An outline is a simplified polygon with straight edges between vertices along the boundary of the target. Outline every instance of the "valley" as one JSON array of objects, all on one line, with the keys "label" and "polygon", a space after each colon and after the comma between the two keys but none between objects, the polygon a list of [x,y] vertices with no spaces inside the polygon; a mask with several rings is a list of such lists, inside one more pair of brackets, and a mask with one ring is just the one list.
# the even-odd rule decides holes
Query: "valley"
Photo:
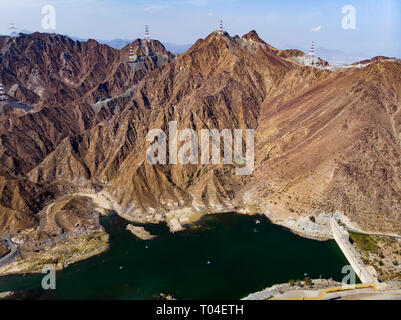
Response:
[{"label": "valley", "polygon": [[[325,241],[332,238],[328,222],[333,217],[355,231],[385,235],[401,235],[401,97],[401,60],[380,57],[342,68],[329,67],[323,60],[313,66],[303,64],[303,52],[276,49],[260,38],[255,30],[240,37],[216,31],[194,43],[184,54],[174,56],[157,40],[137,40],[119,51],[92,40],[81,42],[56,34],[36,33],[14,37],[0,36],[0,82],[8,88],[7,100],[0,103],[0,232],[10,233],[23,258],[0,268],[1,275],[38,272],[43,264],[54,264],[62,272],[108,255],[112,241],[100,221],[111,211],[132,224],[165,224],[175,236],[188,231],[184,228],[216,214],[241,213],[246,220],[257,214],[304,237],[320,240],[316,245],[327,246]],[[177,124],[178,132],[189,128],[194,136],[201,137],[202,130],[254,132],[254,166],[246,175],[237,175],[237,162],[222,162],[227,140],[216,153],[207,153],[208,166],[200,162],[182,163],[174,161],[174,154],[166,153],[166,161],[152,164],[147,161],[147,151],[151,144],[147,137],[152,130],[165,131],[164,144],[166,148],[176,141],[181,154],[185,154],[187,140],[168,135],[171,122]],[[397,251],[399,247],[396,242],[380,273],[387,280],[399,280]],[[384,251],[377,250],[363,257],[380,265],[378,258]],[[246,154],[248,142],[238,144]],[[288,274],[281,281],[289,281]]]}]

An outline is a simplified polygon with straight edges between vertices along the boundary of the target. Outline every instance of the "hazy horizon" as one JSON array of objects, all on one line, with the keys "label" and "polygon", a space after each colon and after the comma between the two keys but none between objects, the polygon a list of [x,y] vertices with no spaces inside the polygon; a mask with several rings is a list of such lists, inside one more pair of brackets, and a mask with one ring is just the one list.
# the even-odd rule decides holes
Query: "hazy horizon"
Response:
[{"label": "hazy horizon", "polygon": [[[219,27],[220,18],[224,21],[225,30],[232,35],[242,35],[254,29],[259,33],[260,37],[268,43],[282,50],[291,46],[306,49],[313,40],[319,47],[342,51],[348,54],[364,54],[367,58],[380,55],[401,57],[401,34],[400,9],[400,0],[384,0],[379,3],[372,0],[368,0],[361,3],[357,1],[332,1],[325,3],[315,0],[296,1],[292,0],[277,1],[211,0],[164,0],[159,1],[99,0],[1,0],[0,5],[0,34],[9,34],[8,26],[12,21],[19,30],[27,30],[63,34],[73,37],[86,39],[90,38],[107,41],[118,39],[129,39],[144,38],[144,24],[150,25],[151,37],[160,41],[177,45],[193,44],[197,39],[205,37]],[[44,30],[41,25],[44,14],[41,11],[44,5],[52,5],[56,10],[56,29]],[[356,29],[342,29],[343,15],[342,8],[347,5],[354,6],[356,14]]]}]

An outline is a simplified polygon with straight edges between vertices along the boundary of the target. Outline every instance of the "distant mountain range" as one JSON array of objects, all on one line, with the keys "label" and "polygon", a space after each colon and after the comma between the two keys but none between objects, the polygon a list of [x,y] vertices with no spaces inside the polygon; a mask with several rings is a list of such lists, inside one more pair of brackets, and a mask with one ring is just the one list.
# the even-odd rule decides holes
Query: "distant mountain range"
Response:
[{"label": "distant mountain range", "polygon": [[[370,57],[365,54],[361,53],[350,53],[335,49],[326,48],[317,46],[315,47],[316,55],[324,60],[328,61],[331,65],[336,66],[347,65],[370,58]],[[307,48],[300,47],[296,45],[286,45],[284,49],[297,49],[307,53],[309,52],[309,49]]]},{"label": "distant mountain range", "polygon": [[[365,54],[361,53],[351,53],[342,51],[337,49],[333,49],[316,46],[316,50],[317,56],[327,61],[332,65],[337,66],[345,65],[349,65],[353,63],[371,58],[371,57]],[[94,39],[100,43],[105,44],[111,47],[119,50],[131,43],[137,39],[121,39],[117,38],[117,39],[108,40]],[[191,44],[185,44],[181,45],[168,42],[160,41],[165,47],[168,51],[174,54],[182,54],[188,50],[191,46]],[[308,53],[309,49],[307,48],[289,44],[284,47],[284,49],[297,49],[302,51]],[[87,38],[83,38],[75,37],[67,35],[67,36],[76,41],[80,41],[84,42],[88,40]],[[25,29],[20,31],[22,33],[30,34],[34,32]]]},{"label": "distant mountain range", "polygon": [[[135,41],[137,39],[121,39],[117,38],[117,39],[108,40],[94,39],[100,43],[105,44],[106,44],[111,47],[119,50],[126,46],[127,45]],[[181,45],[161,41],[162,43],[168,51],[174,54],[181,54],[188,50],[191,46],[191,44],[187,44]],[[81,38],[68,35],[65,35],[75,41],[79,41],[84,42],[90,40],[86,38]],[[21,33],[30,34],[32,34],[33,32],[29,30],[24,29],[19,32]]]},{"label": "distant mountain range", "polygon": [[[176,44],[161,41],[167,50],[174,54],[181,54],[188,50],[191,46],[191,44],[178,45]],[[100,43],[106,44],[113,48],[118,49],[120,49],[127,45],[131,43],[135,40],[121,39],[114,39],[112,40],[96,40]],[[81,39],[80,39],[80,41],[85,41]]]}]

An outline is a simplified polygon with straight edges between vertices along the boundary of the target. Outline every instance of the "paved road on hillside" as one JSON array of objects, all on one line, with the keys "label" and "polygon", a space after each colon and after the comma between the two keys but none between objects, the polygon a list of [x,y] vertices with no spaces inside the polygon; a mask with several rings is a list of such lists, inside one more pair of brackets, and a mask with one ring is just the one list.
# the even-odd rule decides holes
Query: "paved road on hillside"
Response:
[{"label": "paved road on hillside", "polygon": [[372,233],[362,232],[355,229],[353,229],[349,227],[345,227],[345,228],[347,231],[361,234],[366,235],[372,236],[387,237],[401,240],[401,236],[394,235],[382,234],[376,233]]},{"label": "paved road on hillside", "polygon": [[11,240],[10,237],[10,235],[2,233],[0,233],[0,238],[6,240],[11,250],[9,253],[2,258],[0,260],[0,264],[1,266],[2,262],[9,258],[9,257],[14,255],[17,251],[17,249],[15,245]]}]

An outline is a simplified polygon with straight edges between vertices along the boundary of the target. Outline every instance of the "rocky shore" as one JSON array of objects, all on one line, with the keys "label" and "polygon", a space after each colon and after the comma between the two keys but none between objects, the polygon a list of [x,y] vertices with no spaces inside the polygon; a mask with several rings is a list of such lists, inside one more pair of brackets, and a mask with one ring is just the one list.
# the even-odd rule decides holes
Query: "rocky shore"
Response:
[{"label": "rocky shore", "polygon": [[152,240],[157,237],[153,235],[152,235],[143,227],[134,226],[130,224],[128,225],[127,225],[126,229],[131,232],[131,233],[137,237],[142,240]]},{"label": "rocky shore", "polygon": [[310,279],[311,283],[307,283],[306,281],[298,281],[291,283],[278,284],[255,293],[253,293],[240,300],[266,300],[270,299],[274,296],[285,293],[290,291],[299,290],[319,290],[328,288],[341,286],[341,283],[334,281],[330,279],[329,280],[325,279],[319,279],[315,280],[311,280]]},{"label": "rocky shore", "polygon": [[0,300],[4,300],[9,298],[12,297],[13,293],[14,292],[9,291],[8,292],[4,292],[0,293]]},{"label": "rocky shore", "polygon": [[333,239],[332,233],[330,225],[330,219],[334,218],[339,221],[344,221],[345,217],[339,213],[333,214],[327,214],[323,213],[315,216],[301,217],[297,219],[291,219],[279,221],[272,222],[284,227],[294,233],[306,238],[310,238],[315,240],[324,241],[331,239]]},{"label": "rocky shore", "polygon": [[[41,268],[47,264],[54,264],[57,270],[61,270],[70,264],[90,258],[103,252],[108,249],[108,234],[103,230],[101,231],[90,231],[72,239],[67,239],[53,247],[47,248],[27,255],[23,255],[23,259],[20,259],[6,266],[0,268],[0,276],[11,274],[40,272]],[[235,208],[218,208],[214,211],[203,211],[192,208],[180,208],[173,209],[163,214],[156,213],[147,215],[142,215],[141,219],[135,215],[129,216],[125,214],[121,214],[121,208],[116,207],[109,194],[103,194],[97,195],[93,193],[85,192],[73,196],[83,196],[90,197],[96,204],[97,209],[112,210],[116,211],[122,217],[136,223],[158,223],[165,221],[169,227],[171,232],[178,232],[184,230],[186,226],[197,222],[204,216],[208,214],[233,212]],[[266,216],[275,224],[280,225],[301,236],[323,241],[332,238],[329,220],[334,215],[326,214],[321,214],[314,217],[302,217],[297,219],[279,220],[274,218],[269,212],[259,207],[248,207],[242,210],[237,208],[237,212],[241,214],[252,215],[264,211]],[[126,229],[141,240],[151,240],[156,237],[152,235],[144,228],[129,224]],[[340,214],[336,214],[335,218],[344,222],[344,217]]]},{"label": "rocky shore", "polygon": [[[279,217],[266,206],[246,205],[241,209],[237,207],[217,208],[213,210],[200,210],[200,208],[176,208],[160,213],[155,210],[148,214],[128,214],[121,207],[117,206],[111,195],[105,192],[99,194],[86,190],[73,196],[91,198],[95,204],[96,209],[101,211],[114,210],[122,217],[134,223],[155,223],[166,222],[172,233],[184,230],[186,226],[195,223],[207,214],[236,212],[246,215],[264,214],[273,224],[279,225],[300,236],[320,241],[332,240],[332,234],[330,226],[330,218],[334,218],[342,224],[358,231],[358,226],[353,225],[347,217],[338,212],[332,214],[324,213],[301,217]],[[42,265],[53,264],[59,270],[65,268],[70,264],[90,258],[103,252],[108,249],[108,234],[103,230],[101,231],[90,231],[86,234],[60,243],[53,247],[30,254],[0,269],[0,276],[11,274],[40,272]],[[151,240],[156,238],[144,228],[129,224],[126,229],[141,240]]]},{"label": "rocky shore", "polygon": [[71,264],[82,261],[105,252],[108,248],[109,235],[104,230],[92,230],[84,233],[77,237],[63,241],[45,250],[41,250],[38,252],[25,252],[20,259],[17,260],[0,268],[0,276],[15,274],[34,273],[40,273],[43,267],[47,265],[53,265],[58,271],[66,268]]}]

